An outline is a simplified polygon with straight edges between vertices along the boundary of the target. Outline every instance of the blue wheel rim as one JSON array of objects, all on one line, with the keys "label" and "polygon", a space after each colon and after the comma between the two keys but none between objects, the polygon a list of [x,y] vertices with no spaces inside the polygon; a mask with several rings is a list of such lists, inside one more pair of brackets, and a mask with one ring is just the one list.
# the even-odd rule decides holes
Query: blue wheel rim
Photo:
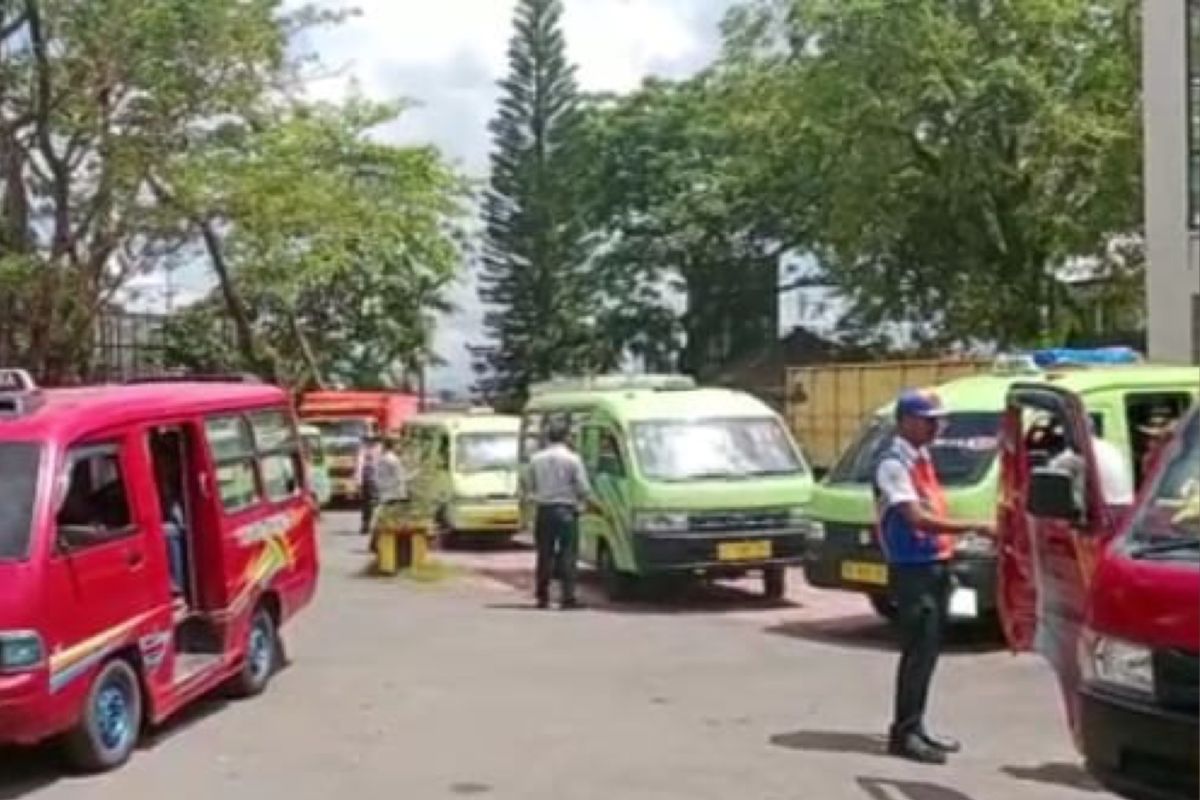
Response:
[{"label": "blue wheel rim", "polygon": [[136,726],[132,716],[133,701],[130,689],[121,678],[115,678],[106,682],[97,694],[94,701],[94,711],[100,742],[104,749],[111,753],[123,751],[129,744]]},{"label": "blue wheel rim", "polygon": [[257,682],[265,679],[270,671],[272,660],[272,647],[271,638],[267,624],[260,620],[254,624],[250,634],[248,648],[248,659],[252,678]]}]

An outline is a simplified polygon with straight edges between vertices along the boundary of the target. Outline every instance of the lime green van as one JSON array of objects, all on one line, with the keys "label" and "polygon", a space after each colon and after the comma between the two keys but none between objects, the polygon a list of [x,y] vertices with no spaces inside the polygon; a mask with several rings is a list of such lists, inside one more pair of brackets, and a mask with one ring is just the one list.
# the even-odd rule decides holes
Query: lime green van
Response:
[{"label": "lime green van", "polygon": [[[1139,484],[1143,457],[1151,442],[1144,431],[1147,420],[1160,413],[1182,416],[1200,391],[1200,372],[1194,368],[1144,365],[1038,369],[1030,364],[1010,361],[990,374],[956,380],[935,388],[949,412],[943,433],[930,448],[953,518],[995,520],[999,472],[997,453],[999,427],[1008,389],[1014,381],[1050,381],[1081,395],[1098,435],[1119,447],[1130,461]],[[891,406],[879,409],[816,488],[809,509],[811,521],[804,565],[807,581],[816,587],[848,590],[865,594],[880,614],[890,618],[895,611],[888,594],[888,571],[875,534],[875,514],[872,484],[875,464],[894,434]],[[962,587],[975,591],[977,615],[983,620],[993,619],[996,611],[996,556],[993,539],[969,536],[958,540],[954,563]]]},{"label": "lime green van", "polygon": [[421,446],[421,451],[434,454],[428,466],[436,473],[422,482],[433,495],[432,505],[436,523],[445,544],[452,544],[466,536],[512,537],[520,527],[517,495],[520,418],[491,413],[485,409],[462,413],[435,413],[419,415],[408,421],[404,428],[404,439]]},{"label": "lime green van", "polygon": [[570,423],[574,441],[587,467],[604,514],[586,514],[581,521],[581,559],[598,567],[607,593],[614,599],[626,598],[641,579],[668,574],[706,574],[721,577],[761,571],[766,595],[776,599],[785,593],[787,566],[800,563],[805,536],[800,523],[813,486],[812,474],[781,418],[766,405],[741,391],[698,388],[688,377],[611,376],[535,385],[523,416],[521,446],[523,462],[544,444],[544,431],[550,420],[561,419]]}]

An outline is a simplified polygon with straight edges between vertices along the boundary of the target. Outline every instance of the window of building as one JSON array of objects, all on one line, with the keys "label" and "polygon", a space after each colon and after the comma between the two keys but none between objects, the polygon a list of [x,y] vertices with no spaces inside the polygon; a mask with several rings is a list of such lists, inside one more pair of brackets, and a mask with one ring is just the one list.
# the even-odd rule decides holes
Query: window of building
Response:
[{"label": "window of building", "polygon": [[1200,0],[1188,0],[1187,7],[1188,19],[1189,111],[1188,115],[1189,131],[1189,216],[1190,226],[1195,230],[1200,230]]}]

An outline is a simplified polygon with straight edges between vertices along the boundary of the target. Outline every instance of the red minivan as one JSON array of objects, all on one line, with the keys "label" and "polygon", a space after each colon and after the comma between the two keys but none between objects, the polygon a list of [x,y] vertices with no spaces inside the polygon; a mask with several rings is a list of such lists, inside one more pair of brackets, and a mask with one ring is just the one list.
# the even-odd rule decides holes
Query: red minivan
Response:
[{"label": "red minivan", "polygon": [[89,771],[113,768],[128,759],[145,725],[154,725],[220,685],[245,696],[262,692],[280,662],[279,627],[313,598],[318,577],[315,510],[307,490],[302,453],[287,395],[280,389],[259,384],[192,381],[39,391],[24,373],[0,370],[0,744],[33,744],[60,735],[74,764]]},{"label": "red minivan", "polygon": [[[1101,490],[1102,481],[1085,412],[1077,397],[1054,386],[1017,385],[1010,392],[1002,445],[1002,493],[999,510],[1002,616],[1010,643],[1018,650],[1036,649],[1049,659],[1059,678],[1071,729],[1091,771],[1105,786],[1129,798],[1195,799],[1200,791],[1200,409],[1195,408],[1177,424],[1175,436],[1158,460],[1133,509],[1106,507]],[[1039,423],[1048,423],[1058,436],[1030,436]]]}]

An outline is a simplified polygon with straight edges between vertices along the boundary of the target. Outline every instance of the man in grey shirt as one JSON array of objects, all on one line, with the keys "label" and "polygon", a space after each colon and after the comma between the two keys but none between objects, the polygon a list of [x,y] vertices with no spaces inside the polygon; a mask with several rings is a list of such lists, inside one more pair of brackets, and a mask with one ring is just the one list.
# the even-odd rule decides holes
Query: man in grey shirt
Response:
[{"label": "man in grey shirt", "polygon": [[537,553],[536,580],[536,599],[539,608],[548,608],[550,582],[553,574],[557,573],[561,582],[562,609],[580,608],[576,595],[576,579],[579,535],[578,522],[580,511],[585,507],[597,508],[583,462],[568,446],[569,428],[566,423],[556,420],[549,425],[547,432],[548,445],[532,457],[523,478],[523,494],[536,505],[535,538]]}]

